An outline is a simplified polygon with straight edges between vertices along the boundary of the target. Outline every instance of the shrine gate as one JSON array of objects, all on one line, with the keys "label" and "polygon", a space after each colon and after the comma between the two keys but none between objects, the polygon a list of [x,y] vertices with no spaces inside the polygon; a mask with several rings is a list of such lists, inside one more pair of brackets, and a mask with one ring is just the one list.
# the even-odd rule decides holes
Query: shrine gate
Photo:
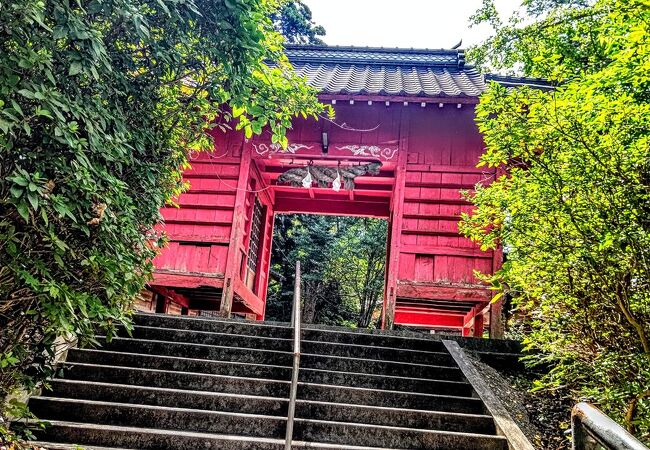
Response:
[{"label": "shrine gate", "polygon": [[[471,213],[472,207],[461,195],[461,190],[472,190],[477,183],[490,183],[496,174],[494,169],[476,167],[484,145],[474,121],[474,108],[485,85],[485,77],[465,64],[463,50],[413,50],[310,46],[288,46],[287,53],[296,70],[320,91],[321,101],[331,103],[336,113],[335,120],[296,120],[288,134],[289,146],[285,151],[271,143],[269,133],[246,140],[241,132],[214,132],[214,152],[196,154],[184,176],[191,188],[179,198],[180,209],[172,206],[161,209],[170,243],[154,261],[155,267],[150,308],[159,312],[215,314],[226,318],[234,314],[257,320],[264,319],[275,213],[308,213],[383,218],[389,222],[383,324],[386,329],[396,325],[458,332],[467,335],[483,336],[484,321],[490,322],[492,337],[500,336],[500,302],[490,303],[493,293],[475,277],[474,272],[493,273],[501,264],[501,252],[481,251],[473,242],[459,235],[457,223],[462,212]],[[378,174],[357,176],[353,190],[312,185],[299,187],[278,183],[278,177],[288,170],[308,165],[346,168],[378,161],[382,165]],[[496,81],[512,84],[517,80],[503,78]]]}]

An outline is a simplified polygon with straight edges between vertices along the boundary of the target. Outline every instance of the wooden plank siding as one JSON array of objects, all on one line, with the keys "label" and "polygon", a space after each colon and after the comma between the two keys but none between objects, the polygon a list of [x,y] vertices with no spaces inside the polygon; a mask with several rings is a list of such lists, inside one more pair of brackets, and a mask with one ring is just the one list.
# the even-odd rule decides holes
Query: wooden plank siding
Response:
[{"label": "wooden plank siding", "polygon": [[[215,152],[193,155],[191,168],[183,174],[191,188],[177,199],[180,208],[169,206],[161,209],[170,243],[154,261],[155,273],[152,285],[171,290],[183,288],[184,295],[191,295],[191,289],[203,286],[219,289],[220,295],[213,300],[201,297],[201,306],[212,305],[224,316],[239,313],[263,321],[270,264],[274,217],[280,213],[306,213],[380,217],[389,221],[386,282],[382,320],[384,327],[407,326],[453,330],[465,334],[482,335],[483,316],[492,294],[474,277],[475,270],[490,274],[501,265],[500,252],[484,252],[457,232],[460,213],[471,213],[473,206],[461,196],[460,190],[471,191],[477,183],[490,183],[496,175],[495,170],[475,168],[484,145],[474,121],[474,105],[469,101],[451,105],[379,103],[335,104],[336,122],[297,118],[288,134],[290,148],[285,152],[272,147],[268,133],[246,141],[239,131],[215,132]],[[277,184],[278,176],[290,168],[312,164],[329,166],[363,164],[370,161],[382,161],[379,175],[357,177],[354,192],[315,187],[308,189]],[[255,276],[246,283],[253,209],[256,200],[263,206]],[[328,132],[329,150],[324,154],[321,143],[322,132]]]}]

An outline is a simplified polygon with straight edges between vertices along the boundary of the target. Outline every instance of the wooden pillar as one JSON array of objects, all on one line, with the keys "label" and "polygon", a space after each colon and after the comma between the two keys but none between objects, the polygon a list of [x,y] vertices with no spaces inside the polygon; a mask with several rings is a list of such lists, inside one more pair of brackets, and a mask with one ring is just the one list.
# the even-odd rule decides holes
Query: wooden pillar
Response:
[{"label": "wooden pillar", "polygon": [[502,339],[504,336],[504,328],[502,306],[502,299],[496,302],[491,304],[490,313],[490,331],[489,329],[490,338],[495,339]]},{"label": "wooden pillar", "polygon": [[474,321],[474,334],[473,332],[474,337],[479,337],[479,338],[483,336],[484,328],[484,315],[480,312],[475,316]]},{"label": "wooden pillar", "polygon": [[220,306],[219,315],[228,319],[231,315],[234,292],[234,285],[235,277],[238,277],[241,263],[242,249],[242,240],[244,232],[245,220],[245,201],[250,173],[251,157],[251,142],[244,141],[239,170],[231,230],[224,279],[224,284]]},{"label": "wooden pillar", "polygon": [[167,312],[167,298],[164,296],[158,293],[154,293],[155,301],[155,313],[163,313],[163,314]]},{"label": "wooden pillar", "polygon": [[402,107],[400,117],[399,144],[397,165],[395,171],[395,179],[392,197],[391,211],[390,247],[388,251],[388,260],[386,266],[387,273],[382,314],[382,329],[392,329],[394,324],[395,310],[396,303],[402,226],[404,195],[409,136],[410,116],[407,107]]}]

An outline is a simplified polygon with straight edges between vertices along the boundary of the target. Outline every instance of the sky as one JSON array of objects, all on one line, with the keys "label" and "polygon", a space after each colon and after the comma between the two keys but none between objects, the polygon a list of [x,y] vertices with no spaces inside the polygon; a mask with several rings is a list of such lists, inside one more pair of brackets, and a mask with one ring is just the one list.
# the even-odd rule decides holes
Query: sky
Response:
[{"label": "sky", "polygon": [[[313,20],[324,27],[327,33],[323,40],[329,45],[342,45],[417,48],[452,48],[462,39],[462,49],[480,42],[489,35],[490,29],[486,26],[469,28],[469,18],[481,5],[481,0],[302,0],[312,9]],[[507,19],[514,10],[520,5],[522,0],[495,0],[496,5],[502,19]]]}]

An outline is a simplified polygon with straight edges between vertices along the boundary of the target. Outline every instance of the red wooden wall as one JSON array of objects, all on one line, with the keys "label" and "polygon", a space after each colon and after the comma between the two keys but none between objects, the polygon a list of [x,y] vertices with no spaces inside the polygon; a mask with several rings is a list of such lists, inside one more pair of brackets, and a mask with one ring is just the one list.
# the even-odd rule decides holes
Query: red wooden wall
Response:
[{"label": "red wooden wall", "polygon": [[[389,220],[389,242],[384,311],[384,326],[402,325],[454,330],[468,334],[482,334],[483,314],[489,311],[490,292],[474,276],[474,270],[490,273],[499,265],[499,255],[480,251],[475,244],[458,235],[457,223],[461,212],[471,212],[471,205],[461,198],[460,190],[471,190],[477,182],[488,183],[494,178],[494,170],[476,169],[483,146],[482,139],[474,123],[474,100],[429,99],[424,103],[365,99],[337,96],[322,99],[334,103],[336,121],[297,120],[288,135],[290,149],[284,152],[272,147],[267,133],[247,142],[238,131],[215,135],[215,151],[211,154],[200,154],[192,159],[192,168],[184,173],[191,188],[177,200],[181,208],[167,207],[162,210],[170,244],[154,262],[156,271],[152,289],[163,295],[173,295],[191,310],[193,306],[220,311],[220,315],[243,314],[248,318],[263,319],[269,268],[274,214],[294,212],[382,217]],[[330,188],[277,186],[276,179],[287,169],[309,163],[333,166],[361,164],[380,160],[383,165],[379,175],[358,177],[354,191],[335,192]],[[255,198],[264,206],[264,214],[256,276],[250,288],[245,283],[252,214]],[[327,154],[322,153],[321,132],[328,132],[329,146]]]}]

